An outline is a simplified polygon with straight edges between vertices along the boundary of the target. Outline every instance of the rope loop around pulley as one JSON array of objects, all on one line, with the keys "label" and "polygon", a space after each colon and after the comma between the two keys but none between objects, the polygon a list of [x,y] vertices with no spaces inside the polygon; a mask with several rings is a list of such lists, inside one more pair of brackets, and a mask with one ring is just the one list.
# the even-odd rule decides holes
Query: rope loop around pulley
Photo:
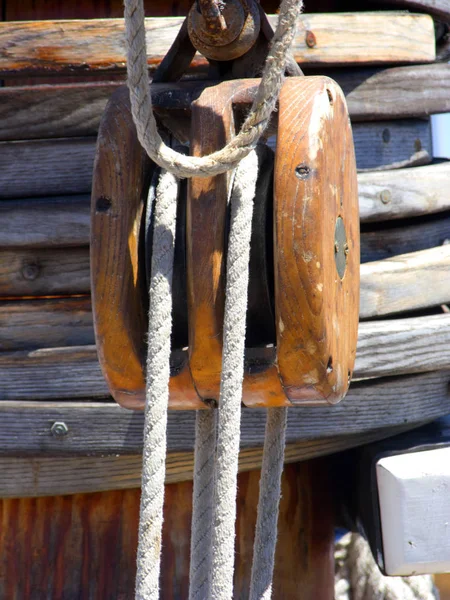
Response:
[{"label": "rope loop around pulley", "polygon": [[234,168],[254,148],[269,123],[271,115],[275,108],[284,77],[285,66],[303,4],[302,0],[283,0],[280,7],[278,23],[265,64],[260,84],[251,108],[239,133],[224,148],[209,155],[201,157],[184,156],[166,145],[159,134],[152,107],[147,61],[145,19],[143,0],[125,0],[125,15],[126,37],[128,51],[127,68],[132,114],[139,140],[151,159],[161,167],[180,178],[191,177],[205,177],[222,173]]}]

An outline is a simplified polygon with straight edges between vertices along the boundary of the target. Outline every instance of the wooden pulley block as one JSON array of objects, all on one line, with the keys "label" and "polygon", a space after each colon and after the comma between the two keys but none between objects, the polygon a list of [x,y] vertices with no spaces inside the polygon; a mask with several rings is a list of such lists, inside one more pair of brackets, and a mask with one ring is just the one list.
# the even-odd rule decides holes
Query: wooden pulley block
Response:
[{"label": "wooden pulley block", "polygon": [[[248,406],[318,405],[338,402],[347,392],[355,360],[359,301],[359,222],[356,171],[352,134],[343,93],[332,80],[323,76],[286,79],[274,118],[277,136],[275,157],[268,145],[258,149],[259,169],[252,229],[243,402]],[[128,408],[143,408],[145,393],[145,360],[148,298],[145,264],[151,250],[145,234],[145,205],[156,180],[155,167],[140,148],[131,118],[127,90],[122,88],[110,101],[100,127],[93,183],[91,260],[94,322],[101,366],[114,399]],[[219,399],[230,191],[233,176],[228,173],[214,177],[193,178],[180,188],[174,279],[174,298],[170,408],[193,409],[209,406]],[[236,80],[209,87],[204,83],[152,85],[155,108],[164,118],[165,126],[173,118],[173,131],[183,134],[183,125],[174,121],[190,115],[190,154],[201,156],[221,148],[234,136],[245,108],[251,103],[259,82],[255,80]]]}]

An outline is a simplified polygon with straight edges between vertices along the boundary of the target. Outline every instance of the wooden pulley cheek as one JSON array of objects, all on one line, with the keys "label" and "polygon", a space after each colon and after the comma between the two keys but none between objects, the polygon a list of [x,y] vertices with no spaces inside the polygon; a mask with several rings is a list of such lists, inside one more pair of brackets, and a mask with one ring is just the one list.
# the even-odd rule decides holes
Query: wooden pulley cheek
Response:
[{"label": "wooden pulley cheek", "polygon": [[[107,106],[100,125],[93,176],[91,219],[91,287],[97,350],[100,364],[111,394],[118,403],[127,408],[142,409],[145,404],[145,376],[148,294],[144,245],[144,216],[148,190],[155,167],[139,143],[131,115],[127,88],[120,88],[112,97]],[[170,389],[171,403],[194,409],[204,406],[194,388],[190,374],[186,351],[181,348],[172,354]]]},{"label": "wooden pulley cheek", "polygon": [[356,350],[359,306],[359,222],[356,167],[351,129],[343,93],[333,81],[325,77],[286,80],[280,96],[275,178],[275,296],[277,339],[277,360],[280,377],[287,395],[293,404],[337,403],[346,393],[352,374]]}]

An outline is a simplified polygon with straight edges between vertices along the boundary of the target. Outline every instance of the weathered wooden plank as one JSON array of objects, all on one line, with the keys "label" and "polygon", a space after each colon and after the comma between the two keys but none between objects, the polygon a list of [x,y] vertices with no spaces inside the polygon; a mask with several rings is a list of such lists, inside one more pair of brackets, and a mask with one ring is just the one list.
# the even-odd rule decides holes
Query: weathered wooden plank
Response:
[{"label": "weathered wooden plank", "polygon": [[[5,332],[0,328],[2,349],[14,351],[0,353],[1,399],[6,400],[40,400],[108,397],[108,390],[99,366],[95,346],[50,347],[62,339],[67,339],[66,343],[77,342],[80,338],[94,340],[90,312],[78,311],[79,318],[85,325],[78,323],[71,328],[76,318],[71,312],[64,314],[64,308],[72,309],[71,300],[57,301],[44,301],[49,310],[41,313],[49,318],[46,324],[39,313],[39,322],[35,324],[34,315],[24,311],[25,306],[18,306],[16,315],[12,314],[15,326],[7,326]],[[365,378],[414,373],[450,368],[450,314],[443,314],[435,316],[360,323],[354,378]],[[8,320],[8,308],[0,312],[0,327]],[[28,350],[16,350],[28,347]]]},{"label": "weathered wooden plank", "polygon": [[450,110],[450,64],[434,64],[399,67],[384,69],[348,69],[329,72],[329,76],[336,80],[342,88],[346,97],[349,112],[353,121],[365,121],[385,119],[395,119],[427,116],[435,113],[446,112]]},{"label": "weathered wooden plank", "polygon": [[445,22],[450,22],[450,5],[448,0],[381,0],[381,4],[391,4],[406,8],[410,10],[424,12],[432,15]]},{"label": "weathered wooden plank", "polygon": [[[0,457],[0,470],[2,474],[0,481],[0,498],[33,497],[82,493],[88,493],[141,487],[142,454],[119,456],[35,457]],[[396,427],[388,430],[383,429],[368,433],[331,437],[288,444],[285,449],[285,463],[290,463],[307,460],[356,447],[362,444],[380,440],[385,436],[403,432],[405,427]],[[194,456],[192,452],[172,452],[166,456],[166,484],[192,480]],[[262,456],[262,447],[242,449],[239,455],[239,472],[261,468]]]},{"label": "weathered wooden plank", "polygon": [[[91,137],[84,138],[61,138],[50,140],[38,140],[7,142],[0,142],[0,198],[21,198],[29,196],[55,196],[67,194],[89,194],[91,190],[92,173],[96,141]],[[406,119],[394,121],[367,123],[356,123],[353,128],[353,133],[358,169],[374,168],[409,159],[418,150],[427,152],[431,157],[431,141],[430,124],[428,120]]]},{"label": "weathered wooden plank", "polygon": [[[91,304],[89,297],[82,298],[48,299],[17,301],[18,300],[0,302],[0,348],[2,353],[26,349],[28,352],[49,347],[58,347],[83,346],[95,343],[92,319]],[[34,375],[38,378],[35,383],[39,380],[39,371]],[[28,377],[24,374],[24,383]],[[55,362],[62,359],[55,357]]]},{"label": "weathered wooden plank", "polygon": [[[293,54],[299,63],[328,65],[348,63],[357,64],[406,63],[432,62],[435,58],[434,29],[432,19],[426,15],[375,12],[370,13],[314,14],[302,15],[293,46]],[[7,75],[18,74],[25,75],[41,73],[84,73],[88,70],[116,71],[125,69],[126,53],[124,35],[124,23],[122,19],[97,19],[95,20],[12,22],[0,23],[0,46],[4,49],[0,61],[0,74]],[[168,18],[146,18],[146,31],[149,66],[154,68],[162,59],[174,40],[183,19],[178,17]],[[308,31],[316,37],[314,47],[307,46],[305,38]],[[201,66],[205,62],[197,55],[192,66]],[[272,16],[268,19],[275,25],[277,17]]]},{"label": "weathered wooden plank", "polygon": [[40,196],[70,194],[83,194],[90,193],[95,147],[95,138],[83,138],[6,142],[0,142],[0,198],[17,198],[31,196]]},{"label": "weathered wooden plank", "polygon": [[361,265],[361,287],[360,318],[366,318],[445,304],[450,301],[450,245],[421,251]]},{"label": "weathered wooden plank", "polygon": [[450,313],[441,315],[360,323],[355,370],[354,377],[379,377],[387,375],[396,375],[440,369],[450,368]]},{"label": "weathered wooden plank", "polygon": [[0,202],[0,220],[3,225],[0,231],[0,247],[6,248],[35,247],[64,247],[89,245],[90,223],[90,196],[86,195],[45,198],[33,198]]},{"label": "weathered wooden plank", "polygon": [[432,151],[430,122],[426,120],[410,119],[401,119],[393,121],[382,121],[370,123],[353,123],[353,133],[357,165],[358,169],[372,169],[407,161],[414,155],[420,152],[426,152],[429,156],[429,162],[431,162]]},{"label": "weathered wooden plank", "polygon": [[12,250],[0,250],[0,296],[6,297],[17,296],[45,296],[59,294],[80,294],[89,293],[90,285],[89,248],[77,247],[72,249],[58,248],[43,248]]},{"label": "weathered wooden plank", "polygon": [[448,191],[448,183],[450,179],[450,160],[442,163],[407,169],[402,169],[380,172],[362,173],[358,174],[358,182],[360,213],[360,218],[362,222],[411,217],[450,209],[450,195]]},{"label": "weathered wooden plank", "polygon": [[[42,138],[93,136],[97,133],[100,119],[108,99],[120,84],[113,82],[100,83],[96,82],[61,85],[37,85],[25,87],[0,87],[0,118],[2,122],[0,141]],[[450,110],[450,66],[446,64],[433,64],[398,67],[383,69],[368,69],[334,70],[326,73],[337,81],[344,91],[352,121],[364,121],[413,117],[422,117]]]},{"label": "weathered wooden plank", "polygon": [[395,223],[382,223],[371,231],[361,232],[361,263],[380,260],[402,254],[414,252],[442,245],[446,240],[450,240],[450,217],[449,212],[432,218],[426,217],[421,219],[417,218],[406,222],[402,221],[402,226],[397,227]]},{"label": "weathered wooden plank", "polygon": [[[0,455],[8,456],[35,455],[71,455],[136,454],[142,451],[143,413],[125,410],[111,402],[25,402],[1,401],[0,406]],[[287,444],[325,437],[364,433],[385,428],[417,424],[427,420],[432,420],[450,412],[449,370],[425,374],[379,380],[353,384],[345,400],[335,407],[289,409]],[[193,451],[195,414],[191,411],[171,411],[169,415],[168,434],[168,452]],[[241,448],[260,447],[264,440],[265,423],[265,410],[244,409],[241,424]],[[64,438],[51,435],[52,424],[57,421],[65,421],[69,432]]]}]

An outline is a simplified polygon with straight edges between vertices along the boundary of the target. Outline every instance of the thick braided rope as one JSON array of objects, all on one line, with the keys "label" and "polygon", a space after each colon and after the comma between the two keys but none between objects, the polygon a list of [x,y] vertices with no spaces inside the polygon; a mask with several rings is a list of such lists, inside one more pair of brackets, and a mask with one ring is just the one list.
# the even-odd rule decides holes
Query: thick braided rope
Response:
[{"label": "thick braided rope", "polygon": [[267,416],[261,475],[257,517],[251,577],[250,600],[270,600],[272,595],[272,584],[277,536],[277,526],[281,488],[281,478],[284,462],[285,436],[287,420],[287,408],[269,408],[267,412]]},{"label": "thick braided rope", "polygon": [[204,600],[209,598],[209,586],[211,570],[211,558],[212,528],[214,493],[214,463],[216,440],[216,410],[197,410],[196,419],[193,489],[193,505],[191,529],[190,566],[189,600]]},{"label": "thick braided rope", "polygon": [[231,600],[233,596],[233,582],[235,535],[237,478],[240,437],[240,427],[246,319],[252,213],[258,167],[257,153],[253,151],[240,162],[236,174],[231,200],[231,218],[227,260],[226,283],[226,295],[224,320],[222,368],[219,403],[219,415],[214,488],[214,510],[212,552],[211,589],[210,599],[215,600]]},{"label": "thick braided rope", "polygon": [[335,579],[335,600],[437,600],[439,595],[433,583],[432,577],[428,575],[408,577],[385,577],[379,570],[373,558],[369,545],[363,537],[355,533],[348,533],[336,544],[335,557],[336,570]]},{"label": "thick braided rope", "polygon": [[174,254],[176,214],[178,191],[178,181],[171,173],[162,172],[156,193],[150,293],[146,396],[144,431],[143,466],[138,549],[137,558],[136,600],[156,600],[159,596],[159,581],[165,471],[167,414],[170,370],[169,364],[171,327],[173,258]]},{"label": "thick braided rope", "polygon": [[125,0],[125,14],[126,37],[128,51],[127,68],[132,113],[140,143],[154,162],[179,177],[208,176],[222,173],[234,167],[253,149],[268,123],[276,104],[283,81],[286,61],[295,32],[297,22],[302,6],[302,0],[282,0],[278,22],[267,58],[258,90],[252,106],[239,134],[222,149],[207,156],[201,157],[185,156],[168,147],[159,135],[152,107],[148,73],[145,28],[145,15],[142,0]]}]

